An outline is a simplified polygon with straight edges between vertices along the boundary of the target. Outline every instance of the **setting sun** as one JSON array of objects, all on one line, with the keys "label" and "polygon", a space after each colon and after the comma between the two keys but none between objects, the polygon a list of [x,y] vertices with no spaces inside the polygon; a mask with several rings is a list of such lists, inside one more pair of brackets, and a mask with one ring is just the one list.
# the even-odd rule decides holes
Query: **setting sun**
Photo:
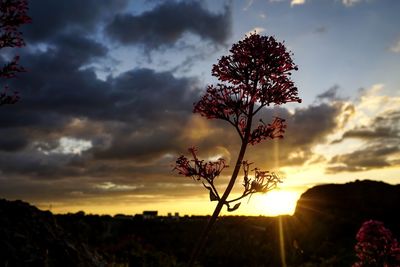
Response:
[{"label": "setting sun", "polygon": [[295,211],[296,205],[299,195],[297,192],[275,190],[277,191],[271,191],[264,195],[260,196],[260,202],[262,206],[262,209],[265,214],[269,216],[288,215],[292,215]]}]

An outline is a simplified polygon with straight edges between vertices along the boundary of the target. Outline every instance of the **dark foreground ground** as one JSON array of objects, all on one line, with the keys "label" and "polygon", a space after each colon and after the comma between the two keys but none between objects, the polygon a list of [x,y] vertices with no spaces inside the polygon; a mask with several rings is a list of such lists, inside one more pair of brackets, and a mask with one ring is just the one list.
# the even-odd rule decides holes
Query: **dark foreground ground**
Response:
[{"label": "dark foreground ground", "polygon": [[[282,266],[282,255],[287,266],[339,266],[351,266],[356,260],[354,251],[355,235],[363,222],[370,219],[382,221],[398,238],[400,233],[400,215],[398,211],[400,200],[400,187],[372,181],[358,181],[343,185],[326,185],[314,187],[303,194],[298,203],[295,215],[275,218],[233,216],[220,218],[216,225],[198,262],[198,266]],[[145,220],[139,217],[120,216],[112,217],[108,216],[86,215],[82,212],[64,215],[54,215],[47,211],[42,211],[21,201],[0,200],[0,266],[184,266],[197,239],[208,218],[204,217],[191,217],[175,219],[161,218]],[[284,235],[279,235],[280,226]]]}]

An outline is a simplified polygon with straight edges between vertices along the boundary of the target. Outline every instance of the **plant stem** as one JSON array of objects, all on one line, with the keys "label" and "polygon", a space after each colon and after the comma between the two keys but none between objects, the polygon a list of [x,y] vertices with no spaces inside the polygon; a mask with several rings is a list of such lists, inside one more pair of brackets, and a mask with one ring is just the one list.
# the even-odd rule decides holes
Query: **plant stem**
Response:
[{"label": "plant stem", "polygon": [[218,217],[220,212],[230,193],[234,186],[235,182],[240,170],[249,140],[253,115],[253,111],[254,105],[251,105],[249,109],[249,114],[244,136],[233,173],[226,189],[224,193],[218,203],[212,215],[202,233],[191,255],[190,260],[188,264],[189,267],[193,267],[196,259],[202,250],[204,246],[207,239],[209,233]]}]

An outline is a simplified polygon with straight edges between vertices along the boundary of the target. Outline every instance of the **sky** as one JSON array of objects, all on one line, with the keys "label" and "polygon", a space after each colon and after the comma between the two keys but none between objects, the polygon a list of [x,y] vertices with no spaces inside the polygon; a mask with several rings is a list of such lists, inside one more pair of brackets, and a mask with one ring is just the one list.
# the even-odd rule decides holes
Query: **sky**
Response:
[{"label": "sky", "polygon": [[[192,112],[194,102],[198,101],[208,85],[216,82],[210,70],[222,55],[228,55],[230,46],[252,32],[273,36],[287,46],[300,70],[292,75],[303,103],[293,103],[262,110],[266,122],[274,116],[285,118],[288,125],[284,139],[268,141],[248,148],[245,158],[260,168],[276,172],[284,180],[277,190],[245,200],[237,211],[224,215],[273,215],[292,212],[299,196],[310,187],[326,183],[343,183],[360,179],[378,180],[393,184],[400,183],[400,19],[400,0],[261,0],[235,1],[81,0],[56,1],[44,0],[29,2],[29,12],[32,22],[22,28],[26,46],[22,48],[0,51],[0,61],[4,62],[17,53],[27,71],[6,83],[20,92],[21,99],[17,104],[0,107],[0,198],[20,199],[56,213],[77,212],[104,214],[133,214],[148,210],[158,210],[161,215],[171,212],[200,215],[211,214],[215,206],[201,184],[172,171],[176,158],[182,154],[188,155],[187,148],[197,146],[201,159],[212,160],[222,157],[233,165],[241,142],[234,129],[224,121],[208,120]],[[228,168],[215,182],[221,193],[228,182],[232,168]],[[239,176],[232,196],[242,193],[242,177]]]}]

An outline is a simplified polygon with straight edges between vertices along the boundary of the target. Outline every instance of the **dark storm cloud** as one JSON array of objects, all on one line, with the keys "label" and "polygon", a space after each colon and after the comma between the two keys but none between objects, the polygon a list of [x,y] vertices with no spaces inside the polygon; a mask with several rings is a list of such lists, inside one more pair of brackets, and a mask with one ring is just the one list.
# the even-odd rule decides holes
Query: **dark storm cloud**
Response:
[{"label": "dark storm cloud", "polygon": [[[15,131],[22,131],[31,127],[36,127],[32,132],[25,131],[21,138],[14,138],[4,139],[1,145],[2,149],[7,151],[18,148],[17,144],[24,145],[37,143],[36,148],[46,152],[53,150],[56,145],[50,145],[61,137],[69,133],[71,137],[93,140],[93,153],[96,158],[113,160],[122,159],[129,159],[138,161],[154,159],[172,150],[178,143],[181,130],[181,124],[188,118],[191,111],[191,107],[197,92],[194,88],[195,80],[187,78],[175,78],[169,72],[158,73],[150,70],[142,69],[133,70],[104,82],[97,80],[88,70],[64,72],[62,76],[57,69],[48,79],[35,76],[36,84],[30,84],[33,91],[29,93],[26,88],[23,102],[11,109],[7,115],[13,118],[14,124],[9,124],[8,127],[16,126]],[[7,166],[3,171],[16,172],[26,170],[32,173],[41,171],[42,178],[45,178],[47,172],[43,171],[48,167],[57,170],[55,163],[62,164],[68,163],[57,158],[55,154],[47,155],[36,151],[27,157],[12,158],[5,154],[0,155],[3,160],[1,165]],[[84,131],[78,129],[74,131],[72,124],[74,119],[88,120],[84,125],[88,128]],[[24,120],[24,116],[29,113],[34,118],[28,124]],[[51,113],[56,113],[59,118],[56,123],[52,123]],[[59,172],[60,177],[69,173],[65,168]],[[7,159],[19,163],[14,165],[8,163]],[[46,161],[45,165],[36,163]],[[74,175],[75,171],[71,171],[69,175]],[[54,172],[48,174],[54,177]],[[15,126],[15,121],[20,123]],[[56,79],[58,75],[62,77]]]},{"label": "dark storm cloud", "polygon": [[28,141],[23,133],[17,132],[16,133],[14,129],[5,129],[0,131],[0,151],[4,151],[11,152],[18,151],[26,147],[28,143]]},{"label": "dark storm cloud", "polygon": [[336,141],[334,143],[339,142],[343,140],[343,139],[351,138],[364,139],[369,140],[367,139],[386,138],[399,138],[398,132],[391,127],[378,127],[374,128],[366,127],[361,127],[357,129],[350,130],[344,133],[343,138],[342,140]]},{"label": "dark storm cloud", "polygon": [[[79,2],[79,9],[76,1],[56,4],[51,1],[34,1],[31,12],[34,23],[24,31],[28,44],[36,41],[45,44],[40,50],[33,46],[21,52],[21,63],[28,71],[10,82],[12,87],[21,90],[22,100],[16,105],[3,107],[0,119],[0,187],[2,196],[46,199],[51,198],[65,198],[69,192],[103,193],[94,189],[97,184],[111,180],[134,189],[138,181],[145,180],[148,185],[160,180],[160,174],[169,175],[171,171],[171,157],[164,163],[162,156],[168,153],[180,150],[179,142],[181,127],[190,116],[194,100],[198,94],[198,81],[194,78],[177,78],[169,71],[159,72],[149,69],[135,68],[114,77],[110,76],[105,80],[100,80],[90,65],[98,60],[107,59],[108,47],[88,35],[99,23],[100,18],[104,18],[120,7],[122,2],[117,3],[92,1]],[[90,141],[93,147],[79,154],[63,153],[60,148],[60,140],[63,136]],[[53,13],[40,14],[46,10]],[[79,178],[79,184],[72,181]],[[71,198],[78,197],[72,193]]]},{"label": "dark storm cloud", "polygon": [[35,42],[45,42],[50,38],[66,31],[81,31],[85,33],[94,33],[99,21],[114,14],[114,12],[120,11],[126,5],[127,1],[123,0],[103,1],[105,0],[87,0],[83,1],[77,0],[61,1],[42,0],[38,1],[29,1],[29,15],[33,20],[33,22],[23,27],[24,35],[28,43]]},{"label": "dark storm cloud", "polygon": [[285,109],[277,110],[276,115],[286,119],[287,123],[287,129],[283,139],[276,141],[278,146],[278,159],[274,153],[274,145],[271,141],[267,146],[267,153],[261,151],[259,160],[268,162],[271,167],[277,159],[280,166],[299,166],[310,160],[313,155],[312,148],[317,144],[321,144],[326,141],[326,137],[337,129],[339,125],[338,118],[344,108],[343,104],[333,104],[321,103],[317,105],[313,105],[303,108],[296,109],[293,114],[288,113]]},{"label": "dark storm cloud", "polygon": [[[181,112],[186,113],[191,111],[193,102],[198,94],[198,82],[192,78],[175,78],[171,72],[156,72],[150,69],[135,69],[124,73],[108,81],[114,89],[114,97],[118,99],[114,104],[114,108],[121,110],[120,115],[126,114],[130,114],[136,118],[138,123],[141,120],[164,120],[168,121],[169,117],[174,116],[179,116]],[[159,127],[155,123],[153,129]]]},{"label": "dark storm cloud", "polygon": [[[4,175],[27,175],[34,179],[51,180],[72,177],[98,175],[103,166],[110,164],[107,160],[112,161],[123,159],[130,159],[135,162],[154,160],[173,149],[178,143],[181,123],[185,122],[191,113],[192,105],[198,94],[198,81],[193,78],[175,78],[171,72],[159,72],[149,69],[134,69],[103,81],[98,79],[92,68],[81,68],[107,55],[107,48],[98,42],[75,33],[62,33],[47,39],[53,44],[44,51],[28,51],[22,54],[22,63],[29,71],[14,81],[12,87],[23,89],[23,97],[19,104],[2,109],[0,136],[4,137],[0,143],[0,168]],[[65,136],[92,141],[93,148],[81,155],[68,155],[52,152],[59,144],[60,138]],[[134,166],[126,171],[133,172]]]},{"label": "dark storm cloud", "polygon": [[295,113],[288,120],[288,125],[290,132],[287,137],[291,145],[298,146],[314,144],[319,142],[323,137],[333,132],[338,126],[337,118],[341,112],[343,107],[341,104],[337,105],[321,104],[319,105],[311,106],[301,109],[296,109]]},{"label": "dark storm cloud", "polygon": [[[2,125],[35,124],[58,124],[64,124],[67,116],[83,117],[100,120],[134,121],[137,127],[144,121],[156,118],[168,112],[166,120],[171,116],[179,116],[179,110],[190,110],[195,92],[196,80],[191,78],[184,78],[176,79],[171,72],[156,72],[150,69],[135,69],[126,72],[116,77],[110,77],[105,81],[99,80],[91,68],[81,68],[100,58],[106,57],[107,48],[94,40],[75,34],[62,34],[51,38],[53,46],[42,52],[28,53],[22,54],[22,63],[29,71],[14,81],[14,88],[23,88],[23,99],[15,109],[4,109],[6,116],[1,116]],[[39,112],[29,112],[35,110]]]},{"label": "dark storm cloud", "polygon": [[3,175],[8,175],[12,177],[14,175],[25,175],[36,180],[52,180],[67,177],[77,176],[84,173],[80,169],[75,166],[72,167],[68,164],[75,155],[53,154],[47,155],[36,150],[29,149],[15,153],[0,153],[0,164]]},{"label": "dark storm cloud", "polygon": [[31,126],[49,128],[61,128],[68,120],[67,115],[87,116],[100,111],[109,101],[107,94],[109,86],[104,82],[97,79],[95,74],[91,69],[81,70],[80,68],[93,60],[106,54],[107,50],[104,46],[90,39],[77,35],[61,35],[54,37],[54,47],[50,47],[45,52],[36,51],[32,53],[26,52],[21,55],[21,62],[28,71],[13,81],[13,88],[17,88],[22,91],[22,100],[15,106],[2,110],[3,115],[0,119],[3,127],[9,126]]},{"label": "dark storm cloud", "polygon": [[230,7],[226,6],[224,12],[219,14],[215,14],[204,8],[200,1],[165,1],[150,11],[146,11],[138,15],[134,15],[126,13],[116,15],[110,24],[106,28],[106,33],[112,38],[125,45],[132,44],[139,44],[144,45],[145,49],[154,49],[165,46],[172,46],[186,33],[191,33],[218,44],[224,44],[230,34],[231,28],[231,14]]},{"label": "dark storm cloud", "polygon": [[[136,129],[133,127],[129,129],[133,132],[137,132],[139,134],[132,134],[114,133],[112,142],[109,148],[102,150],[98,150],[94,151],[95,158],[104,159],[111,159],[115,160],[128,159],[145,162],[159,158],[164,153],[168,153],[172,151],[176,151],[176,148],[179,147],[178,143],[179,139],[178,138],[181,131],[178,123],[167,125],[172,128],[166,129],[160,129],[156,125],[154,129]],[[155,121],[157,125],[161,122]]]},{"label": "dark storm cloud", "polygon": [[398,146],[383,146],[378,145],[374,146],[369,146],[364,149],[358,150],[352,153],[344,154],[333,157],[330,161],[331,166],[327,168],[327,173],[334,173],[346,171],[349,172],[360,171],[364,171],[372,169],[377,169],[385,167],[393,166],[393,164],[389,157],[398,154],[400,151]]},{"label": "dark storm cloud", "polygon": [[400,137],[400,111],[393,111],[385,114],[385,116],[379,116],[374,118],[370,125],[358,127],[345,132],[341,139],[334,141],[334,143],[339,143],[345,139],[352,138],[367,140],[373,142],[380,142],[384,143],[388,140],[398,140]]},{"label": "dark storm cloud", "polygon": [[329,161],[330,166],[326,170],[331,173],[346,171],[361,171],[399,165],[400,141],[400,111],[391,111],[376,117],[369,125],[368,125],[352,129],[344,133],[341,139],[334,141],[334,143],[339,143],[346,139],[350,138],[363,140],[366,144],[363,148],[350,153],[335,156]]}]

